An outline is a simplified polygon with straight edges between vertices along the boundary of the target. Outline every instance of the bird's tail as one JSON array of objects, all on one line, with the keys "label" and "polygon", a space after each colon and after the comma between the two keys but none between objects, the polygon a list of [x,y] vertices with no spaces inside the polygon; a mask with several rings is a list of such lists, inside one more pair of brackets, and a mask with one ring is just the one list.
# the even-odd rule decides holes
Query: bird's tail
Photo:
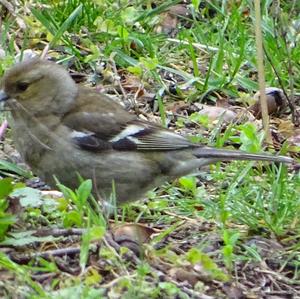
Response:
[{"label": "bird's tail", "polygon": [[205,158],[212,159],[215,161],[220,161],[243,160],[248,160],[265,161],[269,161],[283,163],[287,163],[289,164],[294,162],[293,158],[282,156],[274,156],[267,154],[259,154],[249,153],[241,151],[235,150],[228,150],[206,147],[199,147],[194,150],[194,155],[198,158]]}]

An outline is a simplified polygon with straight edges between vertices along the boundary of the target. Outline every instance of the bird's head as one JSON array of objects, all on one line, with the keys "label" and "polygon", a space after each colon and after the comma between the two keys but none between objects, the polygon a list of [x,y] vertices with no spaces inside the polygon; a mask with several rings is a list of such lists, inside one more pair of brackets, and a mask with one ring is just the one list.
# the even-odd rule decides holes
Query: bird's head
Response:
[{"label": "bird's head", "polygon": [[77,88],[76,84],[65,69],[58,65],[52,62],[35,58],[17,64],[6,72],[2,80],[2,89],[0,92],[0,101],[5,101],[13,109],[22,107],[32,113],[33,115],[43,113],[43,114],[52,113],[63,113],[68,110],[77,94]]}]

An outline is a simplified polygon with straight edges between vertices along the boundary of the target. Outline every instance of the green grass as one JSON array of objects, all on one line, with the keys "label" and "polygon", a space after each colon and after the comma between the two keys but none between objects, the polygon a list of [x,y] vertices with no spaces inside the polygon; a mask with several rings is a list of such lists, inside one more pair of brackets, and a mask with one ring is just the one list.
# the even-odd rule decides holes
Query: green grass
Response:
[{"label": "green grass", "polygon": [[[49,199],[23,188],[19,182],[31,175],[12,164],[0,161],[0,175],[13,178],[0,180],[0,238],[21,252],[31,253],[42,252],[48,249],[77,246],[80,252],[71,258],[46,260],[40,257],[32,258],[30,262],[18,263],[9,253],[0,255],[0,268],[9,278],[1,285],[3,297],[8,298],[12,293],[23,298],[97,298],[122,294],[122,298],[191,298],[204,292],[221,299],[227,296],[218,285],[229,279],[244,283],[241,273],[253,283],[252,270],[247,271],[249,265],[268,272],[284,291],[285,284],[299,294],[299,249],[300,173],[289,173],[287,166],[240,162],[213,165],[195,177],[185,177],[169,183],[149,193],[148,199],[121,208],[115,218],[117,223],[136,222],[161,229],[150,242],[141,246],[143,254],[136,260],[125,247],[117,251],[103,238],[110,228],[94,199],[90,196],[91,182],[86,180],[75,191],[60,185],[65,198]],[[242,92],[252,95],[257,89],[257,76],[252,1],[230,1],[207,1],[198,8],[199,1],[191,1],[191,14],[180,20],[177,34],[171,37],[157,32],[157,26],[162,23],[162,13],[179,1],[161,1],[154,4],[147,1],[21,1],[29,7],[25,14],[23,4],[15,8],[16,15],[25,21],[26,28],[21,30],[15,17],[8,13],[2,15],[0,46],[7,55],[0,59],[0,75],[13,64],[17,46],[21,51],[30,48],[40,51],[48,44],[49,55],[74,70],[105,78],[112,75],[112,61],[125,78],[129,77],[144,85],[147,91],[155,94],[156,111],[149,113],[160,117],[163,125],[168,126],[170,111],[168,105],[177,101],[214,103],[220,98],[239,98]],[[265,62],[266,85],[284,88],[290,94],[299,93],[300,57],[298,21],[300,9],[297,1],[284,1],[278,14],[270,1],[262,1],[264,47],[267,54]],[[192,139],[220,147],[230,144],[252,152],[263,151],[262,136],[253,123],[229,124],[224,131],[221,121],[214,125],[206,117],[200,117],[196,113],[174,119],[181,130],[193,123]],[[83,236],[41,237],[23,233],[41,228],[84,229]],[[21,204],[21,212],[11,212],[9,197],[17,190],[30,198],[29,204]],[[252,241],[257,237],[281,244],[281,250],[274,249],[274,255],[265,257],[261,247]],[[175,274],[177,267],[190,273],[198,282],[186,288]],[[169,91],[170,84],[175,84],[176,96]],[[128,89],[128,96],[133,98],[136,92]],[[283,154],[291,148],[286,144],[282,149]],[[44,280],[37,279],[43,274],[50,275]],[[107,65],[97,73],[102,62]],[[264,297],[258,290],[257,297]]]}]

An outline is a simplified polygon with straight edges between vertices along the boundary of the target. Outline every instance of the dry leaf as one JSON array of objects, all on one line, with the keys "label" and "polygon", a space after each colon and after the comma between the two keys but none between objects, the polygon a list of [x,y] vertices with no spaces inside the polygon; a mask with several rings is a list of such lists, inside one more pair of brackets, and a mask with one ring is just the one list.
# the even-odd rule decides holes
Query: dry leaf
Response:
[{"label": "dry leaf", "polygon": [[210,121],[215,121],[221,119],[219,118],[223,118],[223,121],[226,122],[230,122],[236,119],[237,115],[236,113],[228,109],[221,107],[211,106],[195,103],[195,105],[201,110],[197,112],[199,113],[197,114],[203,115],[207,115]]},{"label": "dry leaf", "polygon": [[[287,141],[288,141],[289,144],[295,146],[300,147],[300,129],[296,129],[294,132],[293,136],[289,137]],[[299,149],[300,151],[300,148]]]},{"label": "dry leaf", "polygon": [[294,124],[289,120],[279,120],[278,128],[278,132],[286,138],[288,138],[294,135]]},{"label": "dry leaf", "polygon": [[131,224],[126,224],[113,228],[113,232],[114,240],[121,246],[126,247],[130,249],[137,254],[139,254],[141,250],[141,244],[149,242],[151,235],[155,232],[154,229],[135,223]]},{"label": "dry leaf", "polygon": [[226,298],[231,299],[243,299],[245,298],[245,294],[244,296],[242,289],[234,285],[236,284],[233,283],[225,283],[222,288],[228,297]]},{"label": "dry leaf", "polygon": [[198,274],[194,271],[193,270],[189,271],[186,270],[182,268],[173,268],[169,270],[169,275],[177,281],[183,282],[186,281],[192,286],[194,286],[200,279]]},{"label": "dry leaf", "polygon": [[160,17],[161,22],[157,25],[155,29],[156,33],[164,33],[170,35],[170,36],[174,36],[175,31],[179,22],[179,17],[189,17],[190,13],[186,5],[180,4],[171,7],[168,11],[161,14]]}]

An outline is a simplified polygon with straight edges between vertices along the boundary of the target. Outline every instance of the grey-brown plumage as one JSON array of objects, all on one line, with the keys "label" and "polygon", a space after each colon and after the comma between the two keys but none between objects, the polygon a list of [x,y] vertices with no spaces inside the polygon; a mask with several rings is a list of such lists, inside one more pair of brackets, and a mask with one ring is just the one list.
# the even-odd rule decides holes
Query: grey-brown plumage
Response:
[{"label": "grey-brown plumage", "polygon": [[16,65],[3,76],[3,89],[0,93],[0,100],[5,101],[12,111],[14,140],[18,150],[24,159],[36,174],[48,184],[55,186],[53,175],[57,177],[61,183],[73,188],[78,185],[78,173],[84,178],[92,178],[94,185],[94,191],[105,199],[110,197],[113,180],[116,187],[117,200],[119,203],[136,200],[142,197],[146,192],[168,180],[197,171],[199,167],[218,161],[241,160],[261,160],[288,163],[292,162],[292,158],[262,154],[258,155],[237,151],[210,148],[205,146],[192,144],[185,138],[159,126],[138,119],[108,97],[93,90],[76,85],[66,70],[52,62],[33,59]]}]

